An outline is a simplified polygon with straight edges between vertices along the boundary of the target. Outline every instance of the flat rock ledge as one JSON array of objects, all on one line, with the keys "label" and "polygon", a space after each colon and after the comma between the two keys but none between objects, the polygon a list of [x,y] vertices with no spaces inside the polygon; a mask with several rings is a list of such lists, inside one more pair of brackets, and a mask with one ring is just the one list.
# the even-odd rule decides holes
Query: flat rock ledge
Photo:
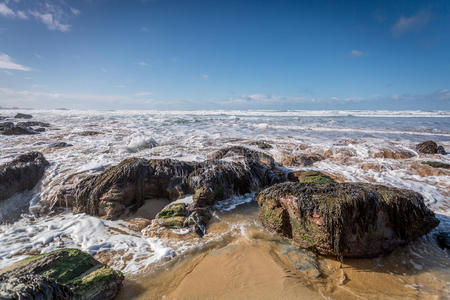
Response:
[{"label": "flat rock ledge", "polygon": [[100,299],[104,300],[113,299],[118,293],[121,287],[124,278],[122,274],[99,262],[88,254],[76,249],[61,249],[49,253],[33,256],[17,263],[0,271],[0,299],[78,299],[95,300]]},{"label": "flat rock ledge", "polygon": [[280,234],[291,239],[302,248],[310,249],[321,255],[334,256],[341,260],[345,257],[362,258],[374,257],[389,253],[397,247],[405,244],[429,232],[439,224],[439,220],[435,217],[434,213],[425,206],[423,198],[419,193],[408,190],[362,183],[311,183],[281,183],[270,187],[259,193],[257,197],[262,224],[269,230]]}]

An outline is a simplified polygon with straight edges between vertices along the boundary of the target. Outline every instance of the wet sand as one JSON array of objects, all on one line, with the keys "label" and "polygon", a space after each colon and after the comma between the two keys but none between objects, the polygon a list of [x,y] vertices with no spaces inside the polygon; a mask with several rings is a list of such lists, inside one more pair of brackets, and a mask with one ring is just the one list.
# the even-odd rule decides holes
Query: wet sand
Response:
[{"label": "wet sand", "polygon": [[317,257],[313,254],[299,249],[288,241],[269,233],[259,224],[256,203],[251,203],[230,212],[219,213],[219,217],[209,227],[209,236],[229,232],[223,239],[168,262],[160,268],[156,267],[141,274],[128,277],[117,299],[312,299],[448,299],[450,295],[450,266],[449,253],[439,248],[430,241],[423,239],[381,258],[369,259],[348,259],[342,264],[331,258]]}]

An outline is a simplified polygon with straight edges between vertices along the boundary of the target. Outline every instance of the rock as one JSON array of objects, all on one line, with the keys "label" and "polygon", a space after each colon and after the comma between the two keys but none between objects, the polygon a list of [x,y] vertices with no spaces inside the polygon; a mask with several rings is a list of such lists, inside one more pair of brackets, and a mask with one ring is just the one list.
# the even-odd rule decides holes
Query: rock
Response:
[{"label": "rock", "polygon": [[0,299],[6,299],[73,299],[74,295],[70,288],[51,279],[40,275],[25,275],[17,277],[5,277],[0,274]]},{"label": "rock", "polygon": [[0,294],[7,299],[112,299],[117,295],[122,285],[123,276],[120,272],[116,271],[94,259],[92,256],[77,249],[60,249],[49,253],[37,255],[23,260],[4,270],[0,271]]},{"label": "rock", "polygon": [[340,260],[344,257],[373,257],[388,253],[397,247],[405,244],[427,233],[439,224],[439,221],[425,205],[423,198],[420,194],[412,191],[383,186],[360,183],[325,183],[321,184],[313,183],[281,183],[268,188],[259,193],[257,197],[261,221],[266,228],[292,239],[302,248],[312,249],[319,254],[337,256]]},{"label": "rock", "polygon": [[25,122],[19,122],[16,124],[17,126],[28,127],[50,127],[50,124],[48,123],[36,121],[27,121]]},{"label": "rock", "polygon": [[414,153],[407,151],[403,150],[399,150],[395,151],[387,149],[384,149],[379,152],[375,153],[374,156],[376,158],[397,159],[405,159],[410,158],[415,156]]},{"label": "rock", "polygon": [[438,146],[436,152],[437,154],[446,155],[447,153],[444,148],[443,146]]},{"label": "rock", "polygon": [[81,132],[80,132],[75,133],[81,136],[93,136],[101,134],[100,132],[96,131],[83,131]]},{"label": "rock", "polygon": [[272,145],[271,145],[265,141],[258,141],[251,143],[251,145],[255,145],[259,147],[258,148],[265,150],[271,149],[273,148]]},{"label": "rock", "polygon": [[40,127],[33,130],[40,133],[41,132],[45,132],[46,130],[46,128],[42,127]]},{"label": "rock", "polygon": [[49,148],[62,148],[74,146],[71,144],[69,144],[65,142],[56,142],[51,144],[50,143]]},{"label": "rock", "polygon": [[292,156],[287,156],[282,160],[281,164],[284,166],[303,166],[305,167],[313,165],[314,162],[320,161],[324,159],[321,155],[317,154],[311,154],[304,154]]},{"label": "rock", "polygon": [[93,215],[115,218],[119,217],[128,209],[137,209],[148,199],[165,198],[171,200],[175,200],[187,194],[194,194],[192,203],[189,207],[190,212],[200,207],[208,207],[233,195],[241,195],[259,190],[282,180],[280,172],[275,169],[275,164],[272,157],[263,153],[240,147],[231,147],[219,151],[213,155],[212,159],[202,162],[185,162],[169,159],[154,159],[130,158],[123,161],[118,165],[107,169],[101,174],[87,177],[81,180],[75,185],[62,188],[58,196],[59,205],[73,207],[74,212],[83,212]]},{"label": "rock", "polygon": [[444,232],[440,231],[435,235],[439,246],[443,249],[450,249],[450,232]]},{"label": "rock", "polygon": [[438,146],[435,142],[430,140],[431,141],[426,141],[416,145],[416,149],[419,153],[428,154],[446,154],[446,152],[443,146]]},{"label": "rock", "polygon": [[435,168],[439,168],[450,169],[450,164],[434,161],[422,161],[421,164],[427,165],[432,167]]},{"label": "rock", "polygon": [[42,177],[45,171],[45,167],[49,164],[42,154],[38,152],[29,152],[29,153],[20,155],[12,161],[6,164],[0,165],[0,200],[4,200],[19,192],[32,189]]},{"label": "rock", "polygon": [[288,180],[293,182],[308,183],[326,183],[335,182],[335,180],[329,176],[319,171],[293,171],[295,172],[288,173]]},{"label": "rock", "polygon": [[0,133],[4,135],[23,135],[36,134],[37,132],[28,127],[15,125],[11,122],[5,122],[0,124]]},{"label": "rock", "polygon": [[17,113],[19,114],[16,114],[14,118],[29,119],[33,118],[33,116],[29,114]]}]

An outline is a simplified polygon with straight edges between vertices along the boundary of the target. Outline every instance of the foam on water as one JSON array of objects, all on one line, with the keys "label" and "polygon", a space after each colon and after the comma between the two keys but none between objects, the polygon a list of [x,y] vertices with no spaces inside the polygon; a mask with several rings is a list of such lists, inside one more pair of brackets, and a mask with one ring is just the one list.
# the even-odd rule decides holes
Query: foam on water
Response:
[{"label": "foam on water", "polygon": [[[41,151],[50,163],[43,179],[31,192],[16,196],[16,200],[1,203],[0,222],[20,206],[11,203],[21,203],[25,206],[30,205],[30,209],[37,217],[23,217],[12,225],[0,225],[0,268],[8,265],[31,254],[63,247],[77,247],[93,254],[112,253],[114,266],[127,272],[135,272],[144,266],[202,245],[206,240],[176,242],[147,237],[142,233],[129,230],[125,221],[108,221],[82,214],[69,213],[48,217],[57,190],[61,185],[73,178],[73,174],[94,174],[131,156],[150,158],[173,158],[189,161],[199,161],[207,159],[212,152],[227,145],[243,145],[257,149],[251,142],[265,140],[274,147],[266,151],[279,161],[287,154],[292,155],[305,153],[346,152],[346,156],[337,156],[315,163],[313,168],[342,176],[349,181],[371,182],[411,189],[423,194],[427,204],[438,213],[441,220],[438,230],[450,230],[449,175],[422,176],[411,171],[411,164],[429,158],[415,157],[400,161],[374,157],[373,153],[385,149],[415,153],[415,144],[424,140],[432,139],[450,150],[450,111],[211,111],[184,112],[134,111],[54,111],[35,110],[29,112],[34,116],[33,120],[47,122],[53,125],[40,135],[24,136],[0,136],[0,164],[9,161],[18,154],[32,150]],[[215,208],[219,210],[231,210],[254,199],[254,194],[220,201]],[[57,149],[48,147],[51,143],[59,141],[69,142],[73,147]],[[360,165],[367,162],[382,166],[382,170],[364,170]],[[0,116],[12,116],[18,111],[0,110]],[[449,155],[431,158],[435,160],[450,163]],[[98,131],[98,135],[82,135],[86,131]]]}]

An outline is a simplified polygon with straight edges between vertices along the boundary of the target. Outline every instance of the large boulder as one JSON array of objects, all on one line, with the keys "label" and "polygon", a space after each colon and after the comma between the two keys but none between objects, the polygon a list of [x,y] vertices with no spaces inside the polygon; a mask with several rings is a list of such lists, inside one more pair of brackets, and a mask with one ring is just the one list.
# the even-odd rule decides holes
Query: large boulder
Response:
[{"label": "large boulder", "polygon": [[192,211],[200,207],[210,207],[218,201],[225,199],[233,195],[241,195],[259,190],[282,180],[280,173],[275,170],[275,164],[271,156],[242,147],[231,147],[217,152],[209,160],[202,162],[186,162],[170,159],[154,159],[130,158],[123,161],[118,165],[109,168],[99,175],[90,176],[81,180],[75,185],[62,188],[58,197],[60,205],[72,207],[75,212],[83,212],[93,215],[115,218],[119,217],[128,209],[137,209],[148,199],[165,198],[171,200],[175,200],[187,194],[193,194],[194,202],[189,206]]},{"label": "large boulder", "polygon": [[122,285],[123,278],[122,274],[99,262],[88,254],[76,249],[61,249],[49,253],[37,255],[26,259],[15,264],[0,271],[0,299],[100,299],[104,300],[109,299],[113,299],[118,293]]},{"label": "large boulder", "polygon": [[390,252],[395,248],[411,241],[430,231],[440,223],[431,210],[425,206],[423,198],[420,194],[412,191],[377,185],[358,183],[282,183],[270,187],[259,193],[257,198],[260,209],[260,217],[263,224],[267,229],[293,239],[300,247],[313,250],[320,254],[336,256],[340,259],[344,257],[373,257]]},{"label": "large boulder", "polygon": [[42,177],[46,167],[49,163],[40,152],[31,152],[20,155],[10,162],[0,165],[0,200],[6,199],[19,192],[32,189]]},{"label": "large boulder", "polygon": [[443,146],[439,146],[433,141],[429,140],[418,144],[416,145],[416,149],[419,153],[428,154],[441,154],[445,155],[447,153],[446,152]]}]

